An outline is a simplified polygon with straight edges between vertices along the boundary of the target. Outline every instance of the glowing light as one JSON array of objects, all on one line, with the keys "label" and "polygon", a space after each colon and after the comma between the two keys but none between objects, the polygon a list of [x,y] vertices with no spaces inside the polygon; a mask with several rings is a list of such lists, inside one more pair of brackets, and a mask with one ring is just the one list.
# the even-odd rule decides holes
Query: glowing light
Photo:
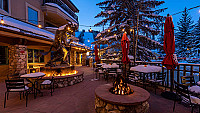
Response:
[{"label": "glowing light", "polygon": [[89,52],[87,52],[86,55],[89,56]]},{"label": "glowing light", "polygon": [[200,14],[200,9],[199,12]]},{"label": "glowing light", "polygon": [[145,27],[148,27],[148,25],[145,25]]},{"label": "glowing light", "polygon": [[131,32],[134,30],[130,29],[130,33]]},{"label": "glowing light", "polygon": [[4,24],[4,20],[2,18],[1,20],[1,24]]},{"label": "glowing light", "polygon": [[42,24],[41,26],[39,23],[38,28],[42,28]]},{"label": "glowing light", "polygon": [[87,41],[90,42],[90,40]]},{"label": "glowing light", "polygon": [[89,32],[92,32],[92,29],[90,27]]},{"label": "glowing light", "polygon": [[109,28],[108,31],[109,32],[110,32]]},{"label": "glowing light", "polygon": [[189,50],[189,48],[186,49]]},{"label": "glowing light", "polygon": [[113,35],[116,36],[116,34]]},{"label": "glowing light", "polygon": [[69,27],[66,29],[70,30],[70,27]]},{"label": "glowing light", "polygon": [[125,30],[126,29],[122,29],[123,33]]}]

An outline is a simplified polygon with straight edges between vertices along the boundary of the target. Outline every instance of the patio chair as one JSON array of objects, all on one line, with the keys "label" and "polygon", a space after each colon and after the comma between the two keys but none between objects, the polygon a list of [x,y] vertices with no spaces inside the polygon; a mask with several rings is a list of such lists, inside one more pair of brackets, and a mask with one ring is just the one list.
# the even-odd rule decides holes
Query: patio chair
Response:
[{"label": "patio chair", "polygon": [[190,87],[195,85],[195,83],[194,76],[182,76],[181,78],[181,82],[183,85],[190,86]]},{"label": "patio chair", "polygon": [[200,99],[198,97],[192,96],[191,95],[190,91],[188,90],[188,86],[181,84],[180,84],[175,81],[174,82],[176,93],[177,97],[176,95],[176,99],[174,99],[174,103],[173,112],[175,109],[175,105],[177,101],[182,101],[182,100],[186,101],[191,105],[189,106],[193,106],[192,107],[191,113],[193,113],[194,106],[198,106],[199,108],[199,113],[200,111]]},{"label": "patio chair", "polygon": [[28,97],[29,91],[29,89],[26,85],[25,87],[24,80],[22,79],[13,80],[15,79],[11,80],[5,80],[6,85],[6,89],[7,89],[5,93],[4,108],[6,107],[6,100],[8,100],[9,93],[12,92],[16,92],[20,93],[20,101],[21,99],[21,93],[23,93],[23,97],[24,97],[24,93],[25,93],[26,103],[26,108],[27,106]]},{"label": "patio chair", "polygon": [[165,80],[166,76],[166,72],[162,73],[158,72],[159,73],[154,73],[156,74],[156,78],[154,79],[149,80],[150,83],[154,86],[155,90],[155,94],[156,94],[156,90],[159,85],[161,84],[159,83],[164,83],[165,91],[166,89],[166,84]]},{"label": "patio chair", "polygon": [[107,83],[110,76],[114,78],[114,80],[117,74],[117,69],[115,68],[107,68],[107,74],[106,75]]},{"label": "patio chair", "polygon": [[49,86],[51,91],[50,92],[52,97],[52,93],[54,92],[54,77],[53,76],[49,79],[43,79],[44,81],[40,84],[40,88],[43,88],[44,90],[45,86]]},{"label": "patio chair", "polygon": [[139,81],[139,73],[131,71],[128,71],[128,72],[129,83],[133,84],[132,83],[136,85],[138,85]]}]

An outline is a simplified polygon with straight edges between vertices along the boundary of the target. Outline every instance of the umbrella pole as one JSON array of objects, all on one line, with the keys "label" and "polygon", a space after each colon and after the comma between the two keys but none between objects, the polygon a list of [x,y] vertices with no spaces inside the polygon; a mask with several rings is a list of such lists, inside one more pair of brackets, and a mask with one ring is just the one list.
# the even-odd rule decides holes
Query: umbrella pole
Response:
[{"label": "umbrella pole", "polygon": [[172,68],[170,71],[170,78],[171,82],[170,80],[171,84],[170,91],[173,92],[174,82],[174,70]]}]

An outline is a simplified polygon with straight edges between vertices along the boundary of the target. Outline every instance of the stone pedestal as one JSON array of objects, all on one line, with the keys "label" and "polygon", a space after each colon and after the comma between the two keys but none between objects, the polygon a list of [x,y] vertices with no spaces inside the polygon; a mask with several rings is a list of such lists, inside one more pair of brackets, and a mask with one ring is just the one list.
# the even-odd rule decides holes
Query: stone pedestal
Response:
[{"label": "stone pedestal", "polygon": [[9,51],[9,74],[13,74],[17,73],[22,74],[27,73],[27,46],[21,45],[11,45],[8,47]]},{"label": "stone pedestal", "polygon": [[127,95],[117,95],[113,94],[108,90],[113,86],[110,84],[104,84],[106,85],[102,85],[97,88],[96,87],[95,94],[95,111],[98,113],[147,113],[149,108],[149,103],[146,101],[150,98],[150,94],[145,90],[139,87],[138,87],[131,85],[130,84],[130,88],[135,92],[133,94]]}]

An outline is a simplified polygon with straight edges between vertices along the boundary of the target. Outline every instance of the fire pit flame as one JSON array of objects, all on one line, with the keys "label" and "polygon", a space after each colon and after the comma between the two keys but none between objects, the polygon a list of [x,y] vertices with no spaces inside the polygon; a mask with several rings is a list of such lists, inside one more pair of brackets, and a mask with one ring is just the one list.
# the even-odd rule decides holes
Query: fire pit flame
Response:
[{"label": "fire pit flame", "polygon": [[45,77],[49,77],[53,75],[54,74],[54,76],[64,76],[76,74],[79,72],[75,70],[71,71],[73,72],[63,73],[55,74],[57,72],[47,73],[46,73]]},{"label": "fire pit flame", "polygon": [[129,87],[131,86],[127,86],[129,85],[127,84],[122,76],[120,76],[120,78],[119,76],[113,84],[113,86],[110,90],[111,93],[118,95],[128,95],[133,93],[133,90]]}]

